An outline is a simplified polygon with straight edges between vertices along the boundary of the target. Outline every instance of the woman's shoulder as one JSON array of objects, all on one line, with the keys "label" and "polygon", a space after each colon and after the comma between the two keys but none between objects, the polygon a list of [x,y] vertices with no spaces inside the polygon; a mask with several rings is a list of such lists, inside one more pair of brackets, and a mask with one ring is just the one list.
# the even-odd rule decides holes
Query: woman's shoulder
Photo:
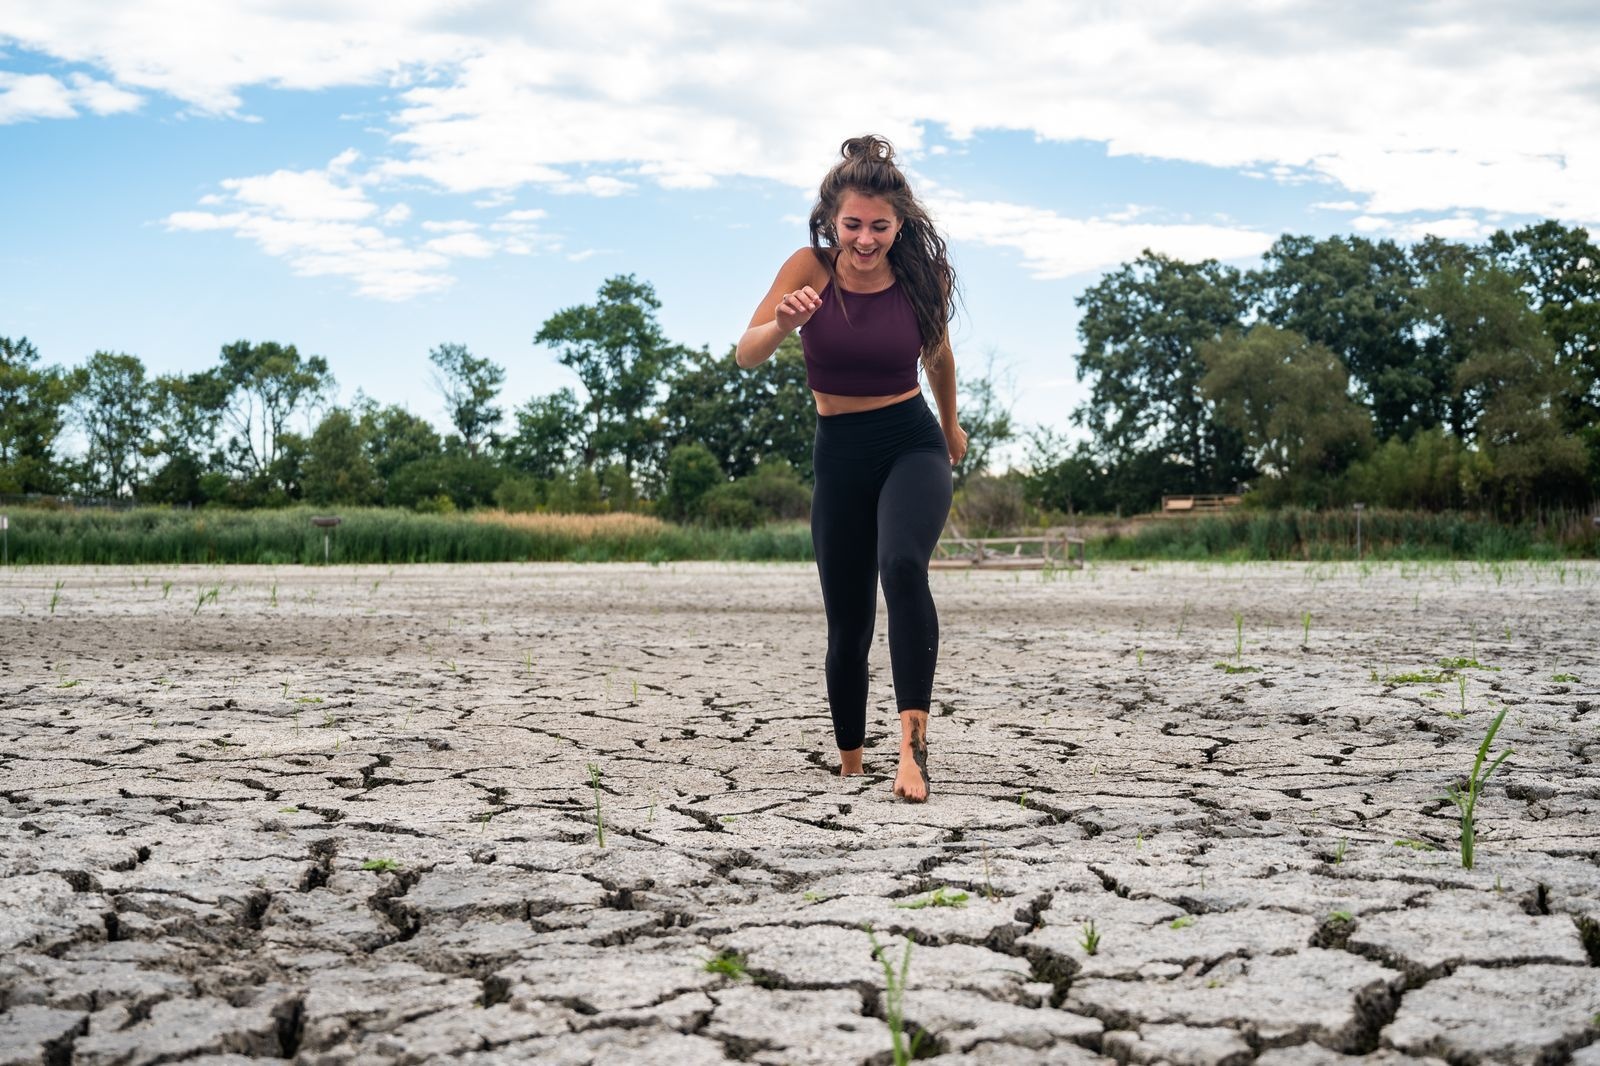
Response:
[{"label": "woman's shoulder", "polygon": [[819,292],[829,282],[830,278],[826,265],[820,257],[828,253],[814,249],[808,245],[800,247],[787,258],[779,274],[795,281],[789,288],[796,288],[802,284],[810,285]]}]

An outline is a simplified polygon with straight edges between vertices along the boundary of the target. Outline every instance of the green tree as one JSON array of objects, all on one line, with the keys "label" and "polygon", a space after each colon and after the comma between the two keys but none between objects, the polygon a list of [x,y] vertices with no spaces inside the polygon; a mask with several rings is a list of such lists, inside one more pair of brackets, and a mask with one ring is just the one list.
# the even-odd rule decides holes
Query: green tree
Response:
[{"label": "green tree", "polygon": [[1574,366],[1560,361],[1538,313],[1530,309],[1516,277],[1497,266],[1480,264],[1465,272],[1448,267],[1431,276],[1425,298],[1441,335],[1455,355],[1457,398],[1464,420],[1462,438],[1474,446],[1488,462],[1489,471],[1482,476],[1482,488],[1489,503],[1504,513],[1526,513],[1538,504],[1577,502],[1588,495],[1584,477],[1587,457],[1581,442],[1569,433],[1560,416],[1577,387]]},{"label": "green tree", "polygon": [[574,449],[584,429],[584,417],[578,406],[576,396],[570,389],[563,388],[547,395],[531,399],[514,411],[516,432],[502,443],[502,460],[508,467],[539,480],[555,478],[568,467],[574,456]]},{"label": "green tree", "polygon": [[764,459],[782,458],[806,481],[812,480],[812,452],[816,420],[815,405],[806,384],[806,374],[799,338],[794,333],[784,339],[772,357],[753,369],[740,369],[734,361],[732,349],[720,360],[704,349],[690,353],[670,382],[670,390],[660,409],[667,449],[695,442],[708,448],[729,478],[747,477]]},{"label": "green tree", "polygon": [[1147,251],[1084,292],[1076,301],[1084,312],[1078,328],[1085,347],[1077,362],[1078,379],[1092,378],[1090,399],[1074,413],[1074,419],[1089,430],[1097,453],[1112,472],[1107,485],[1118,507],[1143,508],[1154,505],[1163,492],[1211,492],[1231,490],[1250,473],[1237,433],[1216,423],[1198,385],[1205,371],[1196,346],[1238,326],[1247,306],[1239,271],[1211,260],[1190,264]]},{"label": "green tree", "polygon": [[701,517],[703,499],[710,490],[727,480],[717,458],[708,447],[697,442],[688,442],[675,446],[668,456],[665,488],[658,501],[658,511],[661,516],[670,520],[682,522]]},{"label": "green tree", "polygon": [[1419,331],[1424,316],[1418,300],[1418,267],[1404,249],[1391,240],[1373,242],[1361,237],[1334,236],[1323,239],[1285,234],[1265,253],[1263,267],[1247,275],[1246,286],[1266,322],[1297,333],[1335,353],[1349,370],[1370,410],[1379,437],[1403,436],[1443,422],[1452,385],[1450,368],[1422,340]]},{"label": "green tree", "polygon": [[177,374],[157,376],[151,384],[151,419],[154,432],[146,450],[159,463],[146,484],[144,497],[152,502],[201,504],[211,495],[205,485],[227,479],[220,469],[222,459],[216,448],[217,431],[226,406],[229,388],[218,368],[187,375]]},{"label": "green tree", "polygon": [[1349,396],[1349,373],[1335,352],[1294,332],[1260,322],[1246,332],[1230,331],[1215,341],[1202,343],[1197,350],[1208,371],[1200,385],[1218,420],[1238,431],[1250,451],[1253,464],[1270,480],[1256,486],[1272,502],[1325,503],[1332,479],[1372,445],[1371,420],[1363,407]]},{"label": "green tree", "polygon": [[138,495],[146,464],[145,450],[152,430],[152,386],[146,379],[144,364],[134,355],[96,351],[84,366],[73,372],[75,416],[86,440],[85,468],[87,475],[86,489],[97,494],[113,496]]},{"label": "green tree", "polygon": [[1562,411],[1565,427],[1583,442],[1588,452],[1588,477],[1591,494],[1600,494],[1600,250],[1586,229],[1548,220],[1507,234],[1500,230],[1489,238],[1488,247],[1495,263],[1518,279],[1554,348],[1557,365],[1570,369],[1574,385]]},{"label": "green tree", "polygon": [[415,507],[419,496],[418,483],[435,476],[436,472],[427,472],[424,478],[407,480],[400,472],[415,464],[427,464],[442,457],[442,444],[439,434],[429,422],[397,405],[381,406],[369,398],[360,398],[354,406],[359,413],[359,434],[382,489],[382,502],[391,506]]},{"label": "green tree", "polygon": [[362,436],[361,423],[349,410],[336,407],[326,413],[309,440],[303,474],[304,496],[312,504],[370,505],[382,499],[382,484],[367,452],[367,443]]},{"label": "green tree", "polygon": [[58,367],[41,365],[37,348],[25,338],[0,337],[0,492],[23,493],[56,492],[62,487],[54,450],[63,428],[72,392],[71,378]]},{"label": "green tree", "polygon": [[1025,472],[1022,477],[1022,488],[1025,501],[1043,509],[1067,514],[1111,512],[1115,506],[1107,484],[1107,474],[1088,441],[1071,439],[1048,426],[1039,426],[1025,434]]},{"label": "green tree", "polygon": [[971,475],[984,472],[996,448],[1009,442],[1015,437],[1010,408],[1002,397],[996,379],[998,357],[990,352],[982,373],[968,376],[961,384],[958,408],[959,423],[967,435],[967,450],[961,461],[954,467],[954,484],[957,489],[963,487]]},{"label": "green tree", "polygon": [[505,378],[505,369],[486,358],[474,357],[464,345],[445,343],[430,351],[429,358],[436,368],[433,377],[435,387],[445,401],[447,412],[469,455],[477,456],[482,445],[494,440],[494,432],[503,418],[503,410],[494,403]]},{"label": "green tree", "polygon": [[242,340],[222,347],[221,378],[228,388],[226,417],[232,432],[229,441],[229,455],[236,468],[248,479],[266,482],[267,486],[287,490],[280,477],[290,468],[279,462],[289,418],[321,403],[335,385],[325,358],[318,356],[302,357],[293,345],[284,346],[272,341],[255,344]]},{"label": "green tree", "polygon": [[546,320],[533,342],[559,349],[558,360],[577,374],[586,394],[582,412],[586,421],[581,444],[583,465],[591,466],[615,459],[622,462],[630,478],[650,475],[659,463],[657,452],[664,430],[654,412],[669,376],[686,355],[686,349],[668,341],[658,325],[655,313],[661,307],[652,287],[630,275],[612,277],[602,284],[597,303],[563,309]]}]

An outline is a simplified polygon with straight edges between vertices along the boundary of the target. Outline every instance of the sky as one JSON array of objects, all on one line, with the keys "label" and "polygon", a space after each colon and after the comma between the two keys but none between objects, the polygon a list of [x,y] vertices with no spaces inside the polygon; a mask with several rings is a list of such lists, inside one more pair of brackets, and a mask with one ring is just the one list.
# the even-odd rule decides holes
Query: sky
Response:
[{"label": "sky", "polygon": [[447,424],[426,357],[433,346],[455,342],[506,367],[506,409],[578,381],[532,338],[553,312],[592,301],[605,278],[630,273],[654,286],[666,335],[682,344],[728,353],[787,255],[802,244],[818,182],[849,135],[885,134],[947,239],[965,300],[952,334],[961,375],[992,369],[1019,425],[1065,429],[1088,387],[1076,378],[1078,296],[1143,250],[1251,267],[1280,234],[1476,238],[1546,218],[1600,227],[1600,7],[1582,2],[1065,2],[764,4],[722,0],[530,3],[525,0],[127,0],[0,0],[0,336],[28,336],[48,364],[80,365],[96,350],[132,352],[155,374],[205,369],[231,341],[277,341],[329,359],[343,403],[361,394]]}]

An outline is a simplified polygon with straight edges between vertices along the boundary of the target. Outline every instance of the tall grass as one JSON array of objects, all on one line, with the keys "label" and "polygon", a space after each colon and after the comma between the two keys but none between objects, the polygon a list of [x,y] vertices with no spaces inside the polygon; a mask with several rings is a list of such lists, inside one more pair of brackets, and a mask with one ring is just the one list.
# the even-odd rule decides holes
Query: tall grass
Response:
[{"label": "tall grass", "polygon": [[[745,531],[676,526],[643,515],[511,515],[492,511],[463,515],[429,515],[394,509],[352,508],[339,510],[343,523],[333,531],[331,559],[338,563],[561,561],[570,562],[708,560],[745,561],[805,561],[812,558],[809,530],[799,522]],[[138,564],[147,563],[320,564],[323,557],[323,531],[310,525],[311,509],[297,508],[278,511],[176,511],[146,508],[122,512],[93,511],[23,510],[11,512],[11,559],[18,564]]]},{"label": "tall grass", "polygon": [[[1189,560],[1291,560],[1330,561],[1355,559],[1355,516],[1353,512],[1285,509],[1276,511],[1246,511],[1194,519],[1151,520],[1130,532],[1115,532],[1089,542],[1088,553],[1092,558],[1119,560],[1148,559]],[[1367,510],[1362,517],[1362,558],[1377,560],[1456,559],[1502,560],[1600,556],[1600,529],[1566,516],[1559,520],[1509,524],[1458,512],[1434,512]]]},{"label": "tall grass", "polygon": [[[556,562],[809,561],[813,558],[810,533],[804,522],[774,524],[747,531],[680,526],[641,514],[564,515],[493,512],[441,515],[380,508],[339,509],[343,522],[332,534],[332,562],[341,563],[552,561]],[[311,508],[270,511],[136,509],[131,511],[19,509],[11,511],[10,558],[17,564],[169,564],[186,563],[321,564],[323,531],[310,525]],[[1247,511],[1201,519],[1159,520],[1090,539],[1088,556],[1100,560],[1345,560],[1354,558],[1354,515],[1346,511]],[[1363,557],[1378,560],[1486,559],[1490,560],[1600,557],[1600,530],[1584,516],[1506,525],[1466,514],[1377,510],[1363,515]]]}]

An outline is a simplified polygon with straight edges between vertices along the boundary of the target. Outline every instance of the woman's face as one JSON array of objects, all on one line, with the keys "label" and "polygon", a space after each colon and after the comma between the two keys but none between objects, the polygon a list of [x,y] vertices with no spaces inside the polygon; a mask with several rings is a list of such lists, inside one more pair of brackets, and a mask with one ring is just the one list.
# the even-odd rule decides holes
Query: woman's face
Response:
[{"label": "woman's face", "polygon": [[888,250],[894,242],[902,224],[888,200],[848,190],[841,198],[835,224],[839,246],[853,268],[861,272],[869,272],[884,264]]}]

